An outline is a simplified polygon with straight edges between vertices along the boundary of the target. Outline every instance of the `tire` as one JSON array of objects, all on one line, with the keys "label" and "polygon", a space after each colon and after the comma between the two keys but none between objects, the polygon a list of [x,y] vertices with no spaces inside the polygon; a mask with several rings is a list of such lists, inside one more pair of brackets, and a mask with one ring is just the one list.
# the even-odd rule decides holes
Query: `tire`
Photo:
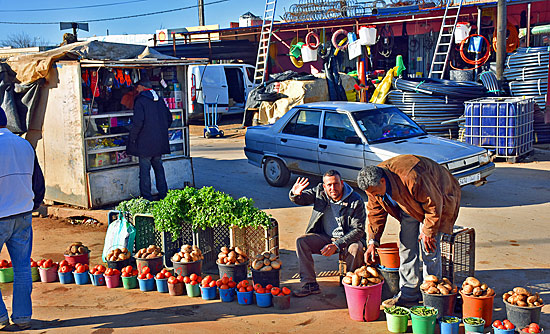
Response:
[{"label": "tire", "polygon": [[220,138],[223,138],[224,137],[224,133],[223,130],[220,130],[219,135]]},{"label": "tire", "polygon": [[207,139],[211,138],[211,136],[210,132],[205,132],[204,135],[205,138]]},{"label": "tire", "polygon": [[267,158],[264,163],[263,170],[265,179],[271,186],[280,187],[286,186],[288,184],[290,177],[290,171],[281,160],[274,158]]}]

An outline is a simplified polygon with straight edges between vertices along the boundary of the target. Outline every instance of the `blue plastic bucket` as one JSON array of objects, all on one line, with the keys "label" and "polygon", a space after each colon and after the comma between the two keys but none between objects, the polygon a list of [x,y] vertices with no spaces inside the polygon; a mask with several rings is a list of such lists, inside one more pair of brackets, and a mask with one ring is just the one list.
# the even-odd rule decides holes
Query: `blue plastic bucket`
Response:
[{"label": "blue plastic bucket", "polygon": [[153,291],[155,288],[155,282],[153,278],[149,279],[139,279],[138,277],[138,279],[140,290],[145,292],[148,291]]},{"label": "blue plastic bucket", "polygon": [[256,300],[256,304],[260,307],[270,307],[272,303],[272,294],[270,293],[262,293],[264,294],[256,293],[255,291]]},{"label": "blue plastic bucket", "polygon": [[[444,316],[440,321],[440,334],[459,334],[459,330],[461,321],[460,318],[456,317],[448,316]],[[442,322],[446,318],[451,318],[458,319],[458,321],[453,323]]]},{"label": "blue plastic bucket", "polygon": [[73,272],[64,273],[60,272],[58,272],[58,274],[59,280],[61,284],[70,284],[74,283],[74,279]]},{"label": "blue plastic bucket", "polygon": [[492,326],[494,333],[495,334],[514,334],[516,330],[516,328],[512,329],[499,329],[493,326]]},{"label": "blue plastic bucket", "polygon": [[169,279],[156,279],[155,277],[156,287],[157,291],[161,293],[168,293],[168,287],[167,280]]},{"label": "blue plastic bucket", "polygon": [[103,275],[104,274],[89,274],[92,285],[97,286],[101,286],[105,285],[105,279]]},{"label": "blue plastic bucket", "polygon": [[207,300],[211,300],[216,299],[216,291],[217,287],[215,286],[213,287],[201,287],[201,293],[202,299]]},{"label": "blue plastic bucket", "polygon": [[236,293],[237,295],[237,299],[239,304],[244,305],[251,305],[253,301],[253,291],[241,292],[237,291]]},{"label": "blue plastic bucket", "polygon": [[77,285],[82,285],[89,284],[90,282],[90,277],[88,272],[80,273],[78,273],[74,272],[74,276],[75,282]]},{"label": "blue plastic bucket", "polygon": [[219,289],[220,299],[224,302],[231,302],[233,301],[235,296],[234,293],[234,289]]}]

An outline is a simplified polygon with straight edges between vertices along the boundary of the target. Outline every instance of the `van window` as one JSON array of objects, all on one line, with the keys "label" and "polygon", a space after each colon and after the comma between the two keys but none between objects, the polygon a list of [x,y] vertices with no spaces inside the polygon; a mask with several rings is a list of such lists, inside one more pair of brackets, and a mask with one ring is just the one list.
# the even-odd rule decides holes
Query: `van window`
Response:
[{"label": "van window", "polygon": [[254,82],[254,78],[255,68],[249,67],[245,67],[246,71],[249,81],[253,83]]},{"label": "van window", "polygon": [[[199,75],[203,74],[202,75],[202,85],[209,86],[215,86],[219,85],[225,82],[223,77],[224,75],[221,68],[217,66],[206,66],[206,70],[203,66],[198,67]],[[201,81],[200,79],[197,83],[197,87]]]},{"label": "van window", "polygon": [[315,138],[319,137],[318,136],[319,123],[321,118],[321,111],[305,110],[301,110],[293,117],[285,127],[282,132],[287,134],[291,134],[309,137]]}]

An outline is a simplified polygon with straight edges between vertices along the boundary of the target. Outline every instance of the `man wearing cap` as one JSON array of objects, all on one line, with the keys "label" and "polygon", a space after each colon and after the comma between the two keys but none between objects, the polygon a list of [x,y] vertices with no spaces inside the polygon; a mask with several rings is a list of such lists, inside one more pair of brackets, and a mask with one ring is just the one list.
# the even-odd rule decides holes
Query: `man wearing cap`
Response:
[{"label": "man wearing cap", "polygon": [[[44,197],[45,190],[44,179],[33,148],[29,142],[7,130],[7,118],[4,111],[0,106],[0,249],[6,244],[13,267],[14,276],[11,320],[18,329],[26,329],[30,328],[32,309],[31,293],[32,289],[32,279],[30,261],[32,246],[32,217],[31,212],[39,207]],[[7,309],[0,294],[0,330],[10,325]]]},{"label": "man wearing cap", "polygon": [[171,113],[164,102],[152,88],[151,82],[146,79],[141,79],[137,84],[137,90],[139,93],[134,102],[134,112],[130,129],[129,140],[126,152],[131,155],[137,156],[139,160],[139,184],[141,196],[148,200],[153,200],[151,189],[150,169],[153,167],[156,181],[156,185],[160,199],[166,196],[168,189],[161,157],[164,154],[169,154],[170,150],[168,132],[172,119]]}]

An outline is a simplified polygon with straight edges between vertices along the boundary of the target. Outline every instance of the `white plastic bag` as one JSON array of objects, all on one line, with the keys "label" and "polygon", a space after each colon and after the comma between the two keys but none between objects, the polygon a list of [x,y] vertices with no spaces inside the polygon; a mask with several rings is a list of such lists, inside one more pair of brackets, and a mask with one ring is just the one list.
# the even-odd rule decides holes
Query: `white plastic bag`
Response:
[{"label": "white plastic bag", "polygon": [[360,44],[360,40],[356,40],[348,44],[348,50],[349,60],[351,60],[357,57],[361,56],[362,52],[362,45]]},{"label": "white plastic bag", "polygon": [[128,249],[129,253],[131,254],[133,250],[136,235],[136,231],[133,225],[129,223],[122,213],[119,214],[119,218],[110,224],[107,229],[102,257],[103,261],[106,262],[106,257],[111,250],[124,247]]}]

